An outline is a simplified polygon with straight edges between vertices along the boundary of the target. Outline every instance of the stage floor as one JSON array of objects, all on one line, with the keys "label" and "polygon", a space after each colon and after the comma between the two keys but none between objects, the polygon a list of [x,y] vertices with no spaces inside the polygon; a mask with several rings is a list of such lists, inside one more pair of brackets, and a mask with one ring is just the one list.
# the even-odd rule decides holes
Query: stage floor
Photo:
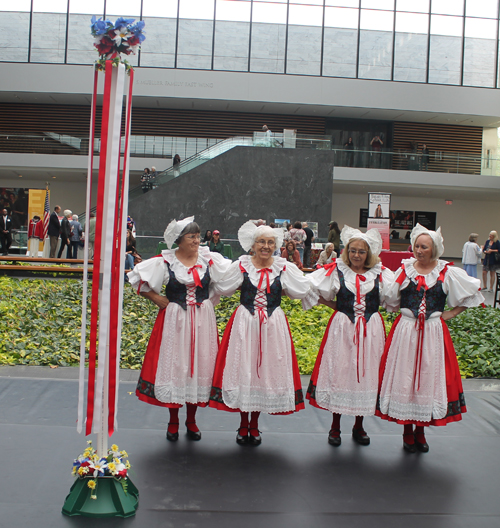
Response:
[{"label": "stage floor", "polygon": [[[88,526],[224,528],[288,527],[343,528],[489,528],[500,526],[500,382],[471,380],[464,383],[468,411],[463,421],[443,428],[431,428],[427,436],[431,448],[428,454],[408,454],[402,450],[401,427],[374,417],[367,418],[365,424],[372,441],[371,446],[361,447],[350,438],[353,417],[342,418],[342,445],[337,449],[327,444],[330,414],[311,407],[291,416],[262,416],[260,424],[263,440],[260,447],[240,446],[234,443],[239,415],[208,409],[199,409],[198,422],[204,436],[200,442],[188,441],[182,428],[178,443],[170,443],[164,438],[168,411],[139,402],[134,393],[137,371],[122,371],[119,402],[119,430],[111,440],[128,452],[132,466],[131,478],[141,493],[137,516],[127,519],[95,519],[62,516],[61,508],[73,481],[71,474],[72,461],[86,446],[86,438],[76,433],[77,370],[72,368],[18,367],[0,367],[0,429],[3,458],[0,489],[0,528],[50,528]],[[181,409],[181,424],[186,416]]]}]

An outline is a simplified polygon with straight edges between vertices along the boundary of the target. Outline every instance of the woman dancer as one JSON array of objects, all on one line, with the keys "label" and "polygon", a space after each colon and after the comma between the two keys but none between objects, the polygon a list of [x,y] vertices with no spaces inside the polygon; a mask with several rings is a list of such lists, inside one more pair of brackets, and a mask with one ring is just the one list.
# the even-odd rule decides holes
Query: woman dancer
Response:
[{"label": "woman dancer", "polygon": [[[438,258],[445,252],[440,228],[436,231],[429,231],[418,223],[410,235],[415,258],[404,260],[401,267],[395,272],[396,279],[387,294],[387,302],[393,305],[400,304],[401,314],[394,322],[381,363],[381,381],[379,405],[375,414],[383,418],[404,425],[403,448],[412,454],[417,450],[428,453],[429,449],[423,428],[430,425],[443,426],[450,422],[459,421],[466,409],[458,363],[446,322],[470,307],[478,306],[485,301],[479,290],[481,281],[467,275],[465,271]],[[445,310],[446,301],[452,310]]]},{"label": "woman dancer", "polygon": [[304,408],[302,391],[296,356],[286,316],[280,307],[282,293],[292,298],[304,298],[309,289],[308,282],[296,266],[288,263],[282,257],[273,257],[274,248],[281,246],[283,231],[263,225],[259,227],[249,220],[239,229],[238,236],[241,245],[245,251],[253,250],[252,256],[244,255],[231,265],[223,280],[217,283],[216,291],[223,295],[231,295],[241,287],[241,306],[235,311],[227,325],[218,354],[209,406],[223,410],[241,413],[241,420],[236,439],[237,444],[260,445],[261,439],[258,423],[260,412],[272,414],[288,414]]},{"label": "woman dancer", "polygon": [[[131,284],[138,289],[138,293],[155,303],[160,309],[148,345],[136,391],[139,399],[153,405],[169,407],[170,417],[166,436],[169,441],[177,441],[179,425],[178,411],[185,403],[187,408],[187,437],[193,440],[201,440],[201,434],[195,420],[197,406],[207,407],[218,346],[218,335],[214,310],[218,297],[214,296],[213,285],[222,277],[230,262],[217,253],[210,253],[207,247],[200,247],[200,229],[193,216],[178,222],[174,220],[167,226],[164,237],[169,249],[175,241],[179,248],[163,250],[161,255],[140,263],[128,275]],[[166,284],[165,295],[160,292]]]},{"label": "woman dancer", "polygon": [[363,427],[363,416],[374,415],[377,401],[379,366],[385,343],[385,324],[378,311],[381,304],[385,304],[385,294],[393,279],[393,272],[381,266],[378,256],[383,245],[379,230],[371,229],[365,233],[345,225],[340,235],[345,248],[340,258],[309,275],[312,290],[303,302],[303,308],[308,309],[320,302],[335,309],[326,330],[316,362],[306,397],[313,406],[333,412],[333,420],[327,441],[335,447],[341,445],[340,426],[341,415],[346,414],[357,417],[351,434],[360,445],[369,445],[370,439]]}]

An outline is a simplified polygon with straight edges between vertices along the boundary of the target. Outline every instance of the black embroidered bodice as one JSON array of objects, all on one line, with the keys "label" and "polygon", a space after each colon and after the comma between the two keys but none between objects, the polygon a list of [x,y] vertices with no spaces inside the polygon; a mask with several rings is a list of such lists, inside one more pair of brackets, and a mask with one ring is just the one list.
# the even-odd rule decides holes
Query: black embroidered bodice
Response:
[{"label": "black embroidered bodice", "polygon": [[[427,319],[435,312],[444,312],[446,300],[446,295],[443,290],[443,281],[438,279],[435,285],[427,289],[425,293],[426,297],[426,311],[425,318]],[[407,287],[401,290],[401,302],[400,307],[410,309],[415,317],[418,318],[419,309],[425,290],[422,286],[419,292],[417,289],[417,285],[411,278]]]},{"label": "black embroidered bodice", "polygon": [[[252,284],[246,271],[242,272],[244,277],[241,287],[240,303],[253,315],[255,310],[254,303],[258,288]],[[280,277],[281,274],[275,278],[270,287],[270,293],[266,293],[267,303],[267,314],[269,318],[274,311],[281,303],[281,299],[282,287]],[[264,279],[263,283],[268,284]]]},{"label": "black embroidered bodice", "polygon": [[[337,294],[337,310],[345,314],[354,325],[355,319],[354,307],[356,295],[347,288],[345,284],[345,279],[343,273],[337,268],[340,284],[340,288]],[[373,289],[366,294],[365,299],[365,309],[364,316],[367,323],[372,315],[378,312],[380,302],[379,287],[380,279],[378,275],[375,280]]]},{"label": "black embroidered bodice", "polygon": [[[187,308],[187,289],[186,285],[182,284],[176,279],[175,274],[171,269],[169,264],[167,263],[169,274],[169,283],[166,285],[165,294],[169,301],[180,305],[185,311]],[[196,298],[196,304],[201,306],[201,303],[209,298],[209,294],[210,276],[209,267],[208,265],[206,271],[201,281],[202,286],[201,288],[197,286],[195,294]]]}]

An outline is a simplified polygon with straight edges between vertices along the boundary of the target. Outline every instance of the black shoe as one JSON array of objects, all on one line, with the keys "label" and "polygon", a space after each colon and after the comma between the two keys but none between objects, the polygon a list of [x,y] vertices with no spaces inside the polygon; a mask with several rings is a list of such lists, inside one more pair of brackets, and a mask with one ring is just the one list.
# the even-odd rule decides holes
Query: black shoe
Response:
[{"label": "black shoe", "polygon": [[427,442],[422,443],[418,442],[415,438],[415,446],[417,450],[421,452],[426,453],[429,451],[429,446]]},{"label": "black shoe", "polygon": [[[247,445],[249,441],[248,433],[248,428],[246,427],[242,428],[237,429],[236,443],[240,445]],[[247,434],[246,435],[242,435],[239,433],[243,430],[247,430]]]},{"label": "black shoe", "polygon": [[355,441],[361,445],[365,445],[365,446],[370,444],[370,438],[363,429],[357,429],[353,428],[352,432],[352,436]]},{"label": "black shoe", "polygon": [[404,450],[410,453],[415,453],[417,449],[415,443],[408,443],[404,441],[404,437],[407,436],[414,436],[412,435],[403,435],[403,446]]},{"label": "black shoe", "polygon": [[[197,441],[201,440],[201,433],[200,431],[194,432],[196,431],[191,431],[188,427],[186,431],[187,436],[190,440]],[[187,428],[188,424],[186,421],[186,426]],[[190,422],[194,424],[197,422]]]},{"label": "black shoe", "polygon": [[341,444],[340,430],[338,429],[332,429],[329,431],[328,442],[329,444],[336,447],[340,446]]},{"label": "black shoe", "polygon": [[[167,440],[173,442],[177,441],[179,437],[179,433],[178,432],[172,433],[167,430],[166,435]],[[177,424],[173,423],[169,423],[168,426],[173,425],[178,425],[178,422]]]},{"label": "black shoe", "polygon": [[[258,429],[249,429],[248,441],[250,445],[255,446],[257,446],[261,444],[262,440],[262,438]],[[259,434],[256,436],[255,436],[251,434],[250,433],[251,430],[257,431]]]}]

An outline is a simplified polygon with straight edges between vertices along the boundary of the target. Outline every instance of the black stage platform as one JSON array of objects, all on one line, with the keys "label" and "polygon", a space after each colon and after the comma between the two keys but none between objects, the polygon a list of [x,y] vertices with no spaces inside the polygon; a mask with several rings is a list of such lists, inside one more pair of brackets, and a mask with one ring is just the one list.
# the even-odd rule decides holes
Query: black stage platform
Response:
[{"label": "black stage platform", "polygon": [[239,415],[201,408],[197,419],[204,436],[199,443],[189,441],[182,432],[178,443],[168,443],[165,438],[166,410],[139,402],[133,393],[138,372],[123,371],[119,404],[119,430],[111,440],[128,451],[133,468],[132,478],[141,493],[137,516],[127,519],[109,519],[69,518],[61,514],[61,507],[73,481],[71,474],[72,461],[86,446],[86,438],[76,433],[77,382],[75,369],[32,367],[0,367],[0,420],[2,463],[0,491],[0,524],[1,528],[92,527],[252,528],[261,527],[438,528],[490,528],[500,526],[500,383],[472,380],[465,383],[468,412],[462,422],[429,430],[430,453],[406,454],[402,448],[401,427],[370,416],[364,423],[373,441],[367,448],[354,443],[350,436],[353,418],[342,419],[342,446],[335,448],[327,444],[330,415],[310,406],[295,415],[282,417],[262,416],[263,443],[260,447],[239,446],[234,442]]}]

